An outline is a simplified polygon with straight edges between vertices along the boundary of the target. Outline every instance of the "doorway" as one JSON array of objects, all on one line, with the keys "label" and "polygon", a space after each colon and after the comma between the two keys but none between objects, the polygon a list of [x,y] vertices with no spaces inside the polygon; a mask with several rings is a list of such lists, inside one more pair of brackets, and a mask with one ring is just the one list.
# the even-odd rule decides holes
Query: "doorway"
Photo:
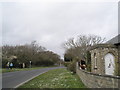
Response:
[{"label": "doorway", "polygon": [[114,59],[115,61],[115,59],[114,55],[110,53],[109,53],[105,55],[105,74],[110,75],[114,75],[115,63]]}]

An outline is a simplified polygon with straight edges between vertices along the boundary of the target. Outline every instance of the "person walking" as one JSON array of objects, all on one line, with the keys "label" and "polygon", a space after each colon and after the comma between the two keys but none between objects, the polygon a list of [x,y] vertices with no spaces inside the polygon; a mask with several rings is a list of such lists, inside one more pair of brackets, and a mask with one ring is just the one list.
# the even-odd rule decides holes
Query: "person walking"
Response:
[{"label": "person walking", "polygon": [[7,69],[9,69],[9,67],[10,63],[8,62],[6,66],[7,66]]},{"label": "person walking", "polygon": [[13,63],[11,61],[10,65],[10,69],[14,68],[13,67]]},{"label": "person walking", "polygon": [[25,68],[25,63],[23,63],[22,68]]}]

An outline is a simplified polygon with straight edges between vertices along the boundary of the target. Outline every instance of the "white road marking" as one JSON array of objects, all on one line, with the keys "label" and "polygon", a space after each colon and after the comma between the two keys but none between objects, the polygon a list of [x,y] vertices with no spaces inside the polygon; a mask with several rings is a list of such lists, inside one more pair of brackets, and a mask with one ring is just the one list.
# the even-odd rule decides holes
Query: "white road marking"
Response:
[{"label": "white road marking", "polygon": [[14,87],[15,88],[19,87],[20,86],[34,78],[47,72],[49,71],[44,71],[46,72],[43,72],[35,76],[34,76],[27,80],[21,83]]}]

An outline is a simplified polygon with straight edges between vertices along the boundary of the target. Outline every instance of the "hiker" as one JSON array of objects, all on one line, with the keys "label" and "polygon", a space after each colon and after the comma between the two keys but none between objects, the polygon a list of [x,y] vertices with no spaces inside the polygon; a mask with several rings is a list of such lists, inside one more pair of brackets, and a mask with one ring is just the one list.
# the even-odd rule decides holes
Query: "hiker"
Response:
[{"label": "hiker", "polygon": [[81,69],[85,70],[86,69],[86,65],[84,63],[82,66],[81,64]]},{"label": "hiker", "polygon": [[9,63],[10,65],[9,61],[6,66],[7,66],[7,69],[9,69]]},{"label": "hiker", "polygon": [[80,62],[79,60],[78,65],[80,68]]},{"label": "hiker", "polygon": [[25,63],[24,64],[23,62],[22,67],[25,68]]},{"label": "hiker", "polygon": [[81,65],[79,60],[78,62],[78,66],[81,70],[80,64]]},{"label": "hiker", "polygon": [[21,63],[19,63],[18,67],[21,68],[23,68],[23,64]]},{"label": "hiker", "polygon": [[81,60],[81,63],[80,68],[84,70],[86,69],[86,65],[84,60]]},{"label": "hiker", "polygon": [[10,69],[14,68],[13,67],[13,63],[11,61],[10,65]]}]

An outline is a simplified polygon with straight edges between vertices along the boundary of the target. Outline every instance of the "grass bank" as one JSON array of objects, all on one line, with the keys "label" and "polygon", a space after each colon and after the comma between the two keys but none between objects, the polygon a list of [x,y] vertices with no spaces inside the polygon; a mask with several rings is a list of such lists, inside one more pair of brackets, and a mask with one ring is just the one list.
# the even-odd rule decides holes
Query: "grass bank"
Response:
[{"label": "grass bank", "polygon": [[[39,67],[27,68],[18,68],[8,69],[6,68],[0,69],[0,73],[2,70],[2,73],[11,72],[20,71],[24,71],[37,69],[48,68],[48,66],[47,66],[45,67]],[[57,67],[55,66],[49,66],[50,67]]]},{"label": "grass bank", "polygon": [[40,75],[37,77],[33,79],[19,87],[20,88],[85,88],[84,84],[82,83],[78,76],[73,74],[69,71],[64,68],[60,69],[51,70],[41,75]]}]

